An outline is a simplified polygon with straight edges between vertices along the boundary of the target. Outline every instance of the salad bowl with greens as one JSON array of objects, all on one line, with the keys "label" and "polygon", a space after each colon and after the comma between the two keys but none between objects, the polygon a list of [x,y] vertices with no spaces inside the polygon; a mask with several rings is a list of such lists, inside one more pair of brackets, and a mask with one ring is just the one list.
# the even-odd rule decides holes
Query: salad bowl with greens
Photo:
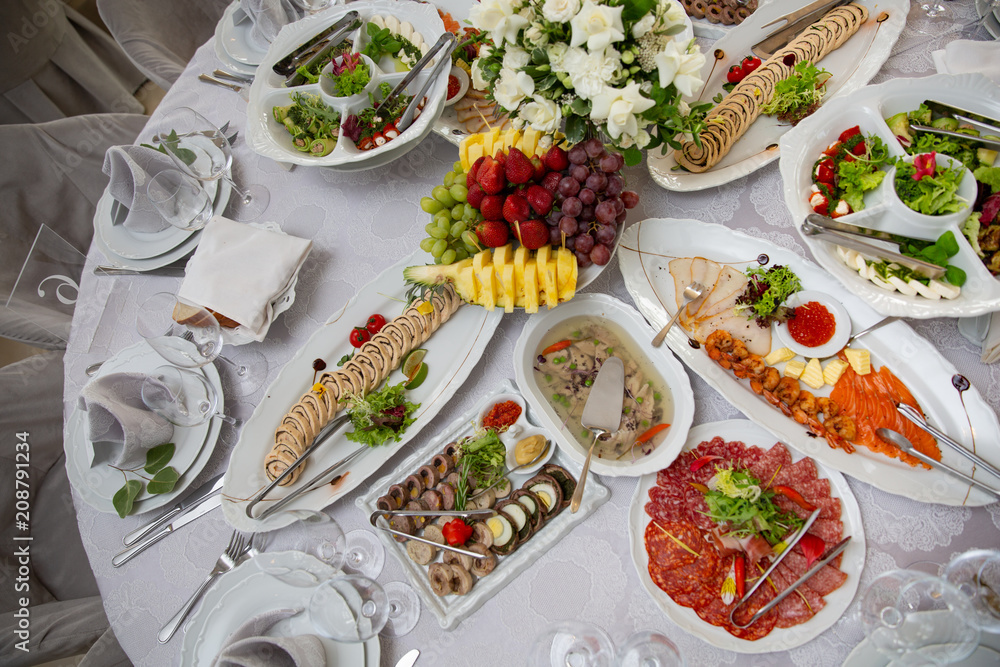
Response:
[{"label": "salad bowl with greens", "polygon": [[[781,139],[782,160],[780,166],[786,203],[798,225],[813,211],[877,232],[885,248],[944,267],[946,276],[934,280],[879,257],[877,253],[859,253],[799,232],[821,266],[882,314],[920,318],[971,316],[1000,310],[1000,186],[1000,163],[996,153],[977,141],[980,132],[932,110],[926,101],[935,100],[1000,120],[1000,90],[982,75],[938,75],[921,79],[896,80],[863,89],[849,99],[832,100]],[[948,137],[915,128],[916,124],[967,133],[969,139]]]}]

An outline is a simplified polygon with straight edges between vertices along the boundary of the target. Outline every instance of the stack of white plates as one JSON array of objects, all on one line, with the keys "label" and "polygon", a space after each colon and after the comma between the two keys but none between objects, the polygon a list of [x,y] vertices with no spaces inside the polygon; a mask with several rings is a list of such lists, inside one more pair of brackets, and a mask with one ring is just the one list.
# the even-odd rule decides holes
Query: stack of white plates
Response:
[{"label": "stack of white plates", "polygon": [[983,25],[994,38],[1000,39],[1000,6],[996,6],[987,0],[976,0],[976,8],[978,16],[984,19]]},{"label": "stack of white plates", "polygon": [[250,20],[245,18],[237,24],[234,17],[243,16],[242,12],[237,13],[240,7],[240,0],[235,0],[227,8],[217,26],[214,37],[215,53],[226,69],[242,74],[253,76],[266,53],[266,49],[261,51],[250,38],[250,34],[253,24]]}]

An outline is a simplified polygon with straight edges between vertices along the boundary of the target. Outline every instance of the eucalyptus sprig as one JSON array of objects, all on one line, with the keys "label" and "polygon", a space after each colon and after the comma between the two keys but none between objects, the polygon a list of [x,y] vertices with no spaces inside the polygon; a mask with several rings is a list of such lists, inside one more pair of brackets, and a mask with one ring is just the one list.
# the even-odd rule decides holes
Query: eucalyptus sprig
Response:
[{"label": "eucalyptus sprig", "polygon": [[[167,466],[175,452],[175,443],[166,443],[152,448],[147,451],[145,465],[141,468],[127,469],[111,466],[122,473],[126,481],[123,487],[116,492],[112,499],[113,505],[121,519],[131,513],[136,497],[142,492],[144,484],[142,480],[146,481],[146,489],[152,495],[166,494],[172,491],[180,476],[175,468]],[[128,473],[135,475],[141,479],[129,479]],[[140,469],[153,477],[148,477],[139,473]]]}]

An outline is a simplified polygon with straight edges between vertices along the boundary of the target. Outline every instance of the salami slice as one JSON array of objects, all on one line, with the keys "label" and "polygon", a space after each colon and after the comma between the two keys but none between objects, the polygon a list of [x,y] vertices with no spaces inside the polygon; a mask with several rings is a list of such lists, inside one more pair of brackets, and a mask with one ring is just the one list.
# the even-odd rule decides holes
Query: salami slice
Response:
[{"label": "salami slice", "polygon": [[808,585],[819,594],[825,596],[830,594],[841,586],[847,580],[847,575],[840,570],[827,564],[807,581]]},{"label": "salami slice", "polygon": [[809,532],[821,538],[830,546],[840,541],[843,533],[843,522],[838,519],[826,519],[818,518],[810,528]]},{"label": "salami slice", "polygon": [[[773,609],[749,627],[744,629],[738,628],[728,623],[728,607],[727,609],[727,622],[722,626],[731,634],[742,639],[753,641],[765,636],[775,627],[777,620],[777,612]],[[752,597],[736,611],[733,619],[744,624],[754,614],[775,597],[775,593],[769,585],[764,585],[754,593]]]},{"label": "salami slice", "polygon": [[725,559],[720,559],[715,572],[688,591],[671,596],[677,604],[696,609],[706,606],[715,598],[721,598],[721,587],[728,569],[724,567]]},{"label": "salami slice", "polygon": [[796,488],[809,502],[814,502],[821,498],[827,498],[831,496],[831,486],[829,478],[819,478],[803,482]]},{"label": "salami slice", "polygon": [[[699,557],[698,547],[701,543],[700,533],[695,526],[687,522],[673,521],[651,521],[647,526],[645,532],[645,541],[650,567],[654,565],[665,570],[672,570],[689,564]],[[681,546],[674,538],[689,547],[691,551]]]}]

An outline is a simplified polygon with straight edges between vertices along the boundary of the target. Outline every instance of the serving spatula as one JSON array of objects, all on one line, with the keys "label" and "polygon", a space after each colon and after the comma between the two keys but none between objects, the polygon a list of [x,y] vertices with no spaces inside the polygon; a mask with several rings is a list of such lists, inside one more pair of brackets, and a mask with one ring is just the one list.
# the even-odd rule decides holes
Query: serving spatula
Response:
[{"label": "serving spatula", "polygon": [[573,495],[570,508],[572,513],[579,511],[593,453],[600,435],[617,431],[621,424],[624,390],[624,368],[622,360],[616,357],[611,357],[604,361],[592,386],[581,417],[581,425],[594,433],[594,438],[588,451],[576,489]]}]

